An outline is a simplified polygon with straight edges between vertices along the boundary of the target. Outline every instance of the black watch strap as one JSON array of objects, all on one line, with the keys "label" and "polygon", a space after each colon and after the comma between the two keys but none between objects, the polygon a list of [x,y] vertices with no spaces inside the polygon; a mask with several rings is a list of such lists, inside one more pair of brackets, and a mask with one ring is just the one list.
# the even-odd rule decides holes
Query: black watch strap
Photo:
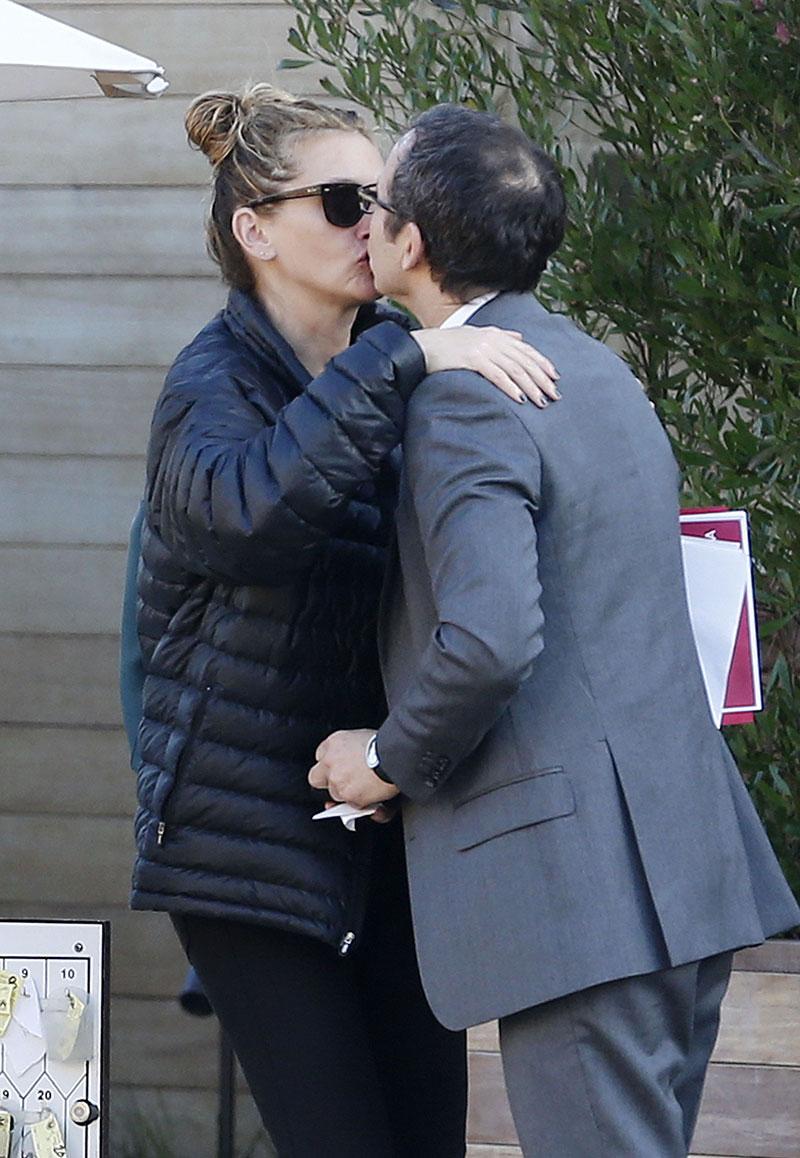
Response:
[{"label": "black watch strap", "polygon": [[395,783],[385,772],[379,763],[373,770],[374,774],[381,780],[387,784],[396,787]]},{"label": "black watch strap", "polygon": [[376,743],[376,735],[373,735],[367,746],[365,756],[367,764],[376,776],[385,783],[396,787],[393,780],[387,775],[380,765],[380,761]]}]

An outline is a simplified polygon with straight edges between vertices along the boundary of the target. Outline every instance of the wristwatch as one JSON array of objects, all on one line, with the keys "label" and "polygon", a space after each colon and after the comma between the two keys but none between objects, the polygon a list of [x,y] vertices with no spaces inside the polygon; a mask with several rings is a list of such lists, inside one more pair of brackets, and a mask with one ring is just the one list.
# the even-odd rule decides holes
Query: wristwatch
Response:
[{"label": "wristwatch", "polygon": [[374,773],[377,777],[386,783],[394,786],[394,782],[388,777],[382,769],[380,764],[380,760],[377,749],[377,733],[374,733],[367,744],[365,752],[365,761],[367,765]]}]

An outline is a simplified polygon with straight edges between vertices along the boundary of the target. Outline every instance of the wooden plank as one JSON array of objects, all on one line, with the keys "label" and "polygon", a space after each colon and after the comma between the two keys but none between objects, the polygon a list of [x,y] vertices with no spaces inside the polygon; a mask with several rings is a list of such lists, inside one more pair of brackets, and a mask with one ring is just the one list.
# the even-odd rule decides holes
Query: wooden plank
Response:
[{"label": "wooden plank", "polygon": [[82,544],[127,546],[131,521],[138,507],[144,488],[144,461],[136,459],[7,456],[0,458],[0,484],[4,500],[0,507],[0,541],[9,544]]},{"label": "wooden plank", "polygon": [[497,1052],[499,1048],[498,1026],[496,1021],[468,1029],[468,1048],[477,1051]]},{"label": "wooden plank", "polygon": [[522,1150],[517,1146],[484,1145],[482,1144],[468,1144],[466,1151],[467,1158],[523,1158]]},{"label": "wooden plank", "polygon": [[180,944],[167,915],[163,913],[135,912],[116,906],[71,903],[65,904],[26,901],[3,904],[3,919],[100,920],[111,923],[111,991],[114,996],[162,998],[166,1001],[174,1001],[183,988],[188,966]]},{"label": "wooden plank", "polygon": [[[157,1152],[175,1158],[219,1158],[216,1142],[218,1105],[215,1090],[152,1089],[145,1087],[128,1087],[117,1084],[111,1088],[110,1121],[110,1154],[117,1158],[149,1158],[156,1153],[154,1145],[160,1146]],[[238,1096],[235,1109],[237,1153],[248,1158],[278,1158],[267,1138],[250,1094],[243,1093]]]},{"label": "wooden plank", "polygon": [[[122,1086],[142,1086],[168,1090],[216,1090],[218,1069],[218,1023],[214,1017],[200,1017],[186,1013],[175,1000],[116,997],[111,1004],[111,1081]],[[247,1088],[241,1073],[237,1073],[237,1087],[242,1094]],[[119,1042],[122,1048],[115,1048],[115,1042]]]},{"label": "wooden plank", "polygon": [[[517,1146],[471,1144],[467,1144],[466,1158],[523,1158],[523,1151]],[[709,1158],[709,1156],[693,1154],[688,1158]],[[722,1158],[722,1156],[713,1156],[713,1158]]]},{"label": "wooden plank", "polygon": [[0,896],[10,902],[84,903],[90,905],[120,905],[126,903],[130,890],[130,876],[133,857],[133,834],[131,821],[115,818],[0,815]]},{"label": "wooden plank", "polygon": [[[735,1065],[711,1063],[700,1118],[692,1149],[698,1154],[731,1156],[735,1158],[797,1158],[800,1153],[800,1067]],[[470,1056],[470,1101],[468,1137],[472,1143],[513,1146],[517,1141],[505,1092],[499,1055],[473,1052]]]},{"label": "wooden plank", "polygon": [[0,573],[3,577],[3,587],[0,596],[0,632],[14,632],[76,634],[112,634],[118,631],[127,554],[123,547],[108,549],[77,547],[46,548],[32,547],[0,547]]},{"label": "wooden plank", "polygon": [[216,1086],[218,1025],[214,1018],[202,1018],[185,1013],[175,1000],[132,998],[115,998],[111,1005],[111,1077],[113,1082],[129,1086],[212,1090]]},{"label": "wooden plank", "polygon": [[734,964],[735,970],[800,974],[800,939],[785,938],[768,941],[760,946],[743,950],[735,955]]},{"label": "wooden plank", "polygon": [[[3,146],[3,165],[0,174],[0,184],[51,185],[203,185],[209,177],[209,166],[204,157],[188,148],[183,124],[187,98],[166,96],[157,101],[114,100],[12,103],[0,106]],[[47,149],[32,147],[32,142],[47,140]],[[4,232],[0,224],[0,244]]]},{"label": "wooden plank", "polygon": [[170,364],[178,352],[223,304],[226,294],[216,278],[56,278],[0,277],[0,316],[4,317],[0,337],[0,361],[20,365],[131,366],[160,366]]},{"label": "wooden plank", "polygon": [[[188,101],[187,95],[167,95],[157,101],[99,100],[12,103],[0,106],[0,128],[3,144],[3,164],[0,170],[0,185],[60,186],[110,185],[164,187],[205,185],[211,173],[206,158],[187,145],[183,121]],[[343,102],[314,93],[314,98],[338,106]],[[31,142],[47,140],[47,149],[31,148]],[[286,73],[263,78],[283,83]],[[0,247],[4,239],[0,222]]]},{"label": "wooden plank", "polygon": [[118,695],[118,640],[114,637],[0,636],[0,686],[3,690],[0,723],[18,724],[93,725],[118,727],[122,719]]},{"label": "wooden plank", "polygon": [[0,411],[4,415],[0,430],[0,453],[101,456],[142,455],[145,451],[154,403],[163,384],[165,368],[144,369],[43,367],[7,367],[0,377]]},{"label": "wooden plank", "polygon": [[5,725],[0,728],[0,767],[2,771],[2,811],[6,813],[88,816],[130,817],[135,807],[135,776],[130,768],[127,743],[122,729],[94,730],[87,728],[48,728]]},{"label": "wooden plank", "polygon": [[[764,974],[747,971],[734,972],[723,1006],[720,1032],[714,1055],[715,1061],[731,1063],[800,1066],[800,974]],[[469,1030],[469,1049],[475,1051],[496,1052],[500,1049],[496,1023],[489,1023]]]},{"label": "wooden plank", "polygon": [[296,70],[279,71],[278,66],[283,57],[297,55],[288,45],[288,33],[295,21],[295,12],[287,5],[243,5],[205,6],[196,13],[186,6],[163,3],[149,9],[143,21],[138,3],[122,5],[85,4],[78,11],[68,5],[47,7],[47,15],[154,59],[166,68],[172,94],[194,94],[206,89],[234,87],[248,78],[267,80],[291,91],[309,92],[316,87],[322,70],[318,65]]},{"label": "wooden plank", "polygon": [[518,1141],[506,1095],[501,1063],[499,1055],[488,1053],[472,1053],[469,1057],[469,1072],[470,1090],[468,1120],[468,1138],[470,1142],[488,1144],[517,1145]]},{"label": "wooden plank", "polygon": [[693,1149],[700,1154],[729,1155],[733,1158],[797,1158],[800,1154],[800,1068],[712,1064],[709,1072]]},{"label": "wooden plank", "polygon": [[[134,0],[138,8],[168,6],[189,8],[200,7],[213,7],[240,6],[265,7],[279,9],[284,7],[286,0]],[[129,6],[132,0],[35,0],[37,1],[26,5],[51,16],[53,8],[80,10],[85,7],[97,7],[99,3],[103,6]]]},{"label": "wooden plank", "polygon": [[730,986],[723,1005],[720,1033],[714,1055],[718,1062],[800,1066],[800,974],[762,974],[751,972],[737,972],[732,975]]},{"label": "wooden plank", "polygon": [[217,269],[206,255],[204,221],[208,189],[204,186],[173,189],[113,188],[0,188],[0,217],[3,240],[0,250],[0,274],[89,275],[216,275]]}]

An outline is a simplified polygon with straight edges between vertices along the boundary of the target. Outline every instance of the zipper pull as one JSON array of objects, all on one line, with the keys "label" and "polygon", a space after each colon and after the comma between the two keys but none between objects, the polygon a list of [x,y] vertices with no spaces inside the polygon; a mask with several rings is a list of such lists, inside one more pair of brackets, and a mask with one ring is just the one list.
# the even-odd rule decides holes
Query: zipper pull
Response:
[{"label": "zipper pull", "polygon": [[341,942],[339,948],[339,954],[342,958],[346,956],[355,940],[355,934],[353,931],[346,933]]},{"label": "zipper pull", "polygon": [[159,821],[157,828],[157,844],[159,847],[163,846],[166,830],[166,825],[164,821]]}]

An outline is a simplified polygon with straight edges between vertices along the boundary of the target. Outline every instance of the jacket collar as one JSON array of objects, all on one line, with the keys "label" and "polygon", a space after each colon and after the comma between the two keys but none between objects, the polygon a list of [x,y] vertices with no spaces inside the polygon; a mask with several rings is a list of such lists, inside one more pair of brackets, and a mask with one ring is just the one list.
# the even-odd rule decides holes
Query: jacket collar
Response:
[{"label": "jacket collar", "polygon": [[[259,300],[250,293],[237,289],[232,289],[223,312],[224,321],[235,336],[265,359],[300,391],[306,387],[311,380],[311,375],[298,359],[293,349],[273,323]],[[351,334],[352,342],[364,331],[382,320],[392,320],[407,327],[408,319],[397,311],[378,303],[370,303],[359,308]]]},{"label": "jacket collar", "polygon": [[235,337],[264,358],[300,391],[311,381],[311,375],[298,359],[293,349],[276,328],[258,299],[246,292],[238,289],[231,289],[223,312],[223,319]]}]

